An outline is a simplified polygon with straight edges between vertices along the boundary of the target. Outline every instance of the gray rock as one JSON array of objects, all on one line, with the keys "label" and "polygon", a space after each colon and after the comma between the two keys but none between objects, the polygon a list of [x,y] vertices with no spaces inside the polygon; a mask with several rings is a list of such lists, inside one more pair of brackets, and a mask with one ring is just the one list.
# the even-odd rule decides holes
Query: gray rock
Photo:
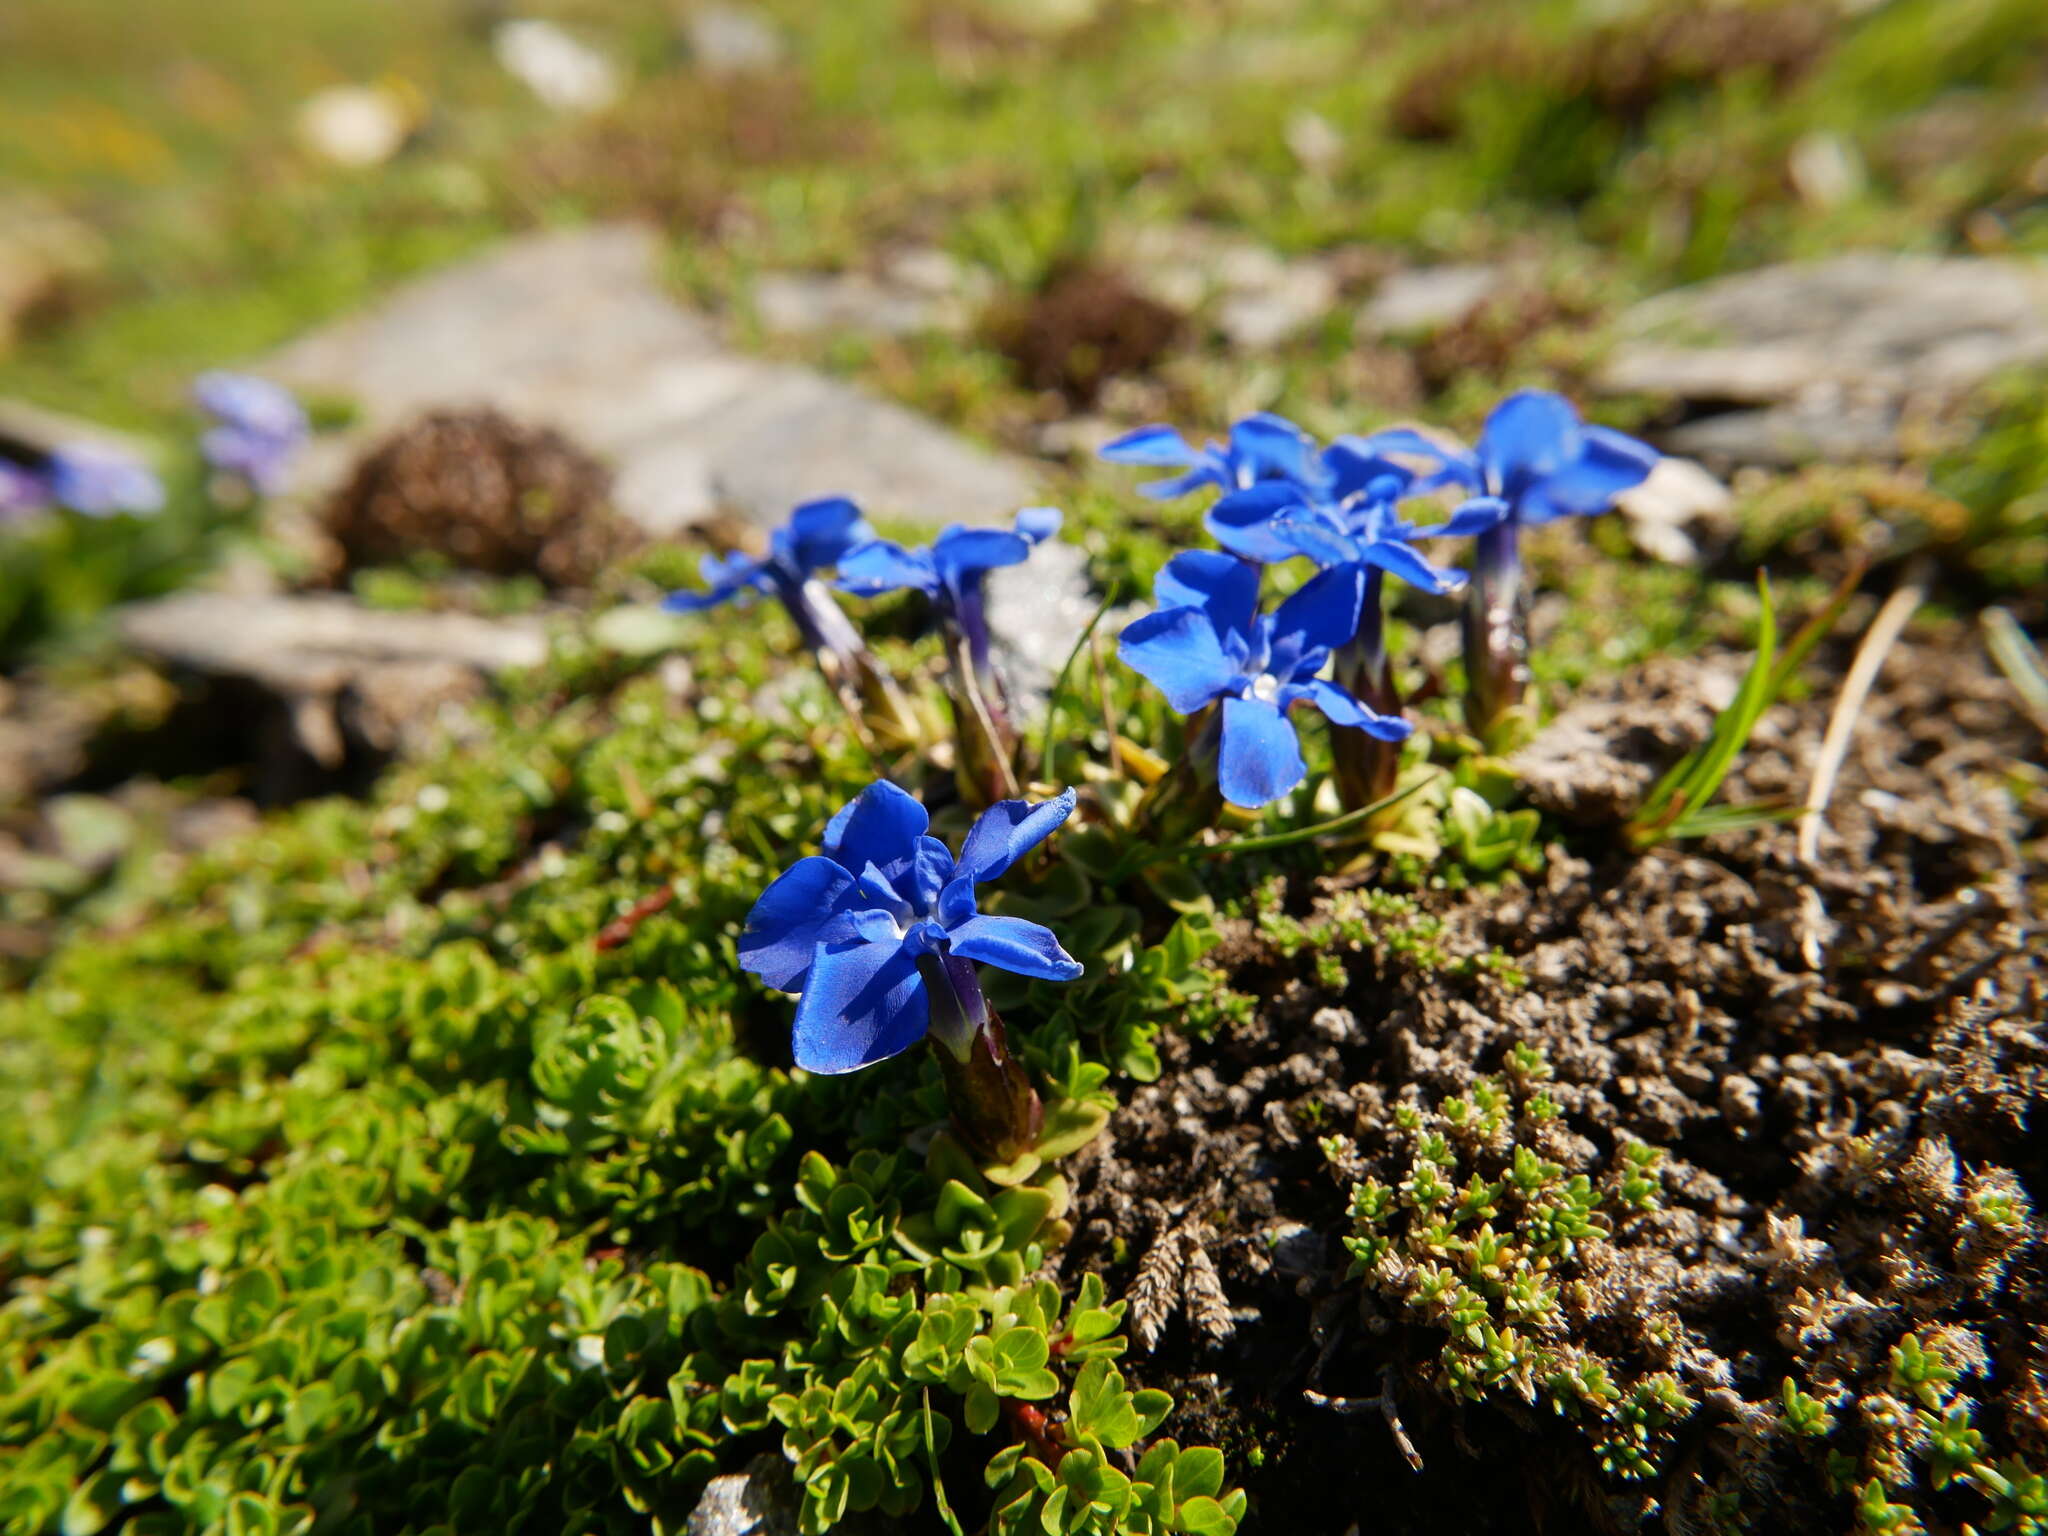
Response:
[{"label": "gray rock", "polygon": [[1722,466],[1748,465],[1787,469],[1815,462],[1848,463],[1899,457],[1899,408],[1883,400],[1845,400],[1823,396],[1771,407],[1738,410],[1704,416],[1657,434],[1662,448]]},{"label": "gray rock", "polygon": [[[1058,673],[1100,602],[1086,579],[1086,554],[1077,544],[1056,539],[1036,547],[1026,564],[994,570],[987,577],[988,619],[1004,674],[1023,708],[1034,713],[1041,708]],[[1113,642],[1115,630],[1105,622],[1105,643]]]},{"label": "gray rock", "polygon": [[760,323],[771,334],[803,335],[836,332],[906,335],[927,331],[963,331],[972,323],[977,306],[986,299],[991,285],[986,273],[965,267],[938,248],[916,247],[893,252],[875,272],[788,272],[763,274],[754,281],[753,301]]},{"label": "gray rock", "polygon": [[2001,367],[2048,358],[2048,263],[1966,257],[1940,258],[1860,252],[1817,263],[1774,266],[1663,294],[1629,310],[1618,323],[1618,346],[1599,378],[1608,390],[1759,404],[1793,399],[1817,384],[1898,394],[1970,387]]},{"label": "gray rock", "polygon": [[491,405],[519,418],[558,427],[614,464],[618,507],[652,533],[665,534],[724,505],[762,523],[777,522],[801,496],[844,492],[878,512],[936,521],[997,521],[1032,499],[1031,480],[1021,466],[976,447],[928,420],[819,373],[731,352],[706,318],[675,303],[656,282],[657,239],[638,226],[606,226],[523,238],[399,289],[372,308],[294,342],[256,370],[307,394],[352,396],[362,409],[361,426],[344,441],[320,441],[295,466],[294,494],[306,501],[333,486],[366,440],[431,407]]},{"label": "gray rock", "polygon": [[684,42],[697,66],[711,74],[731,74],[772,69],[784,61],[786,50],[782,34],[758,12],[738,5],[712,3],[694,6],[683,19]]},{"label": "gray rock", "polygon": [[1941,258],[1861,252],[1814,263],[1769,267],[1657,296],[1628,311],[1616,325],[1616,348],[1595,382],[1606,392],[1660,395],[1706,408],[1751,407],[1687,423],[1664,440],[1676,450],[1730,462],[1774,464],[1893,456],[1900,452],[1897,427],[1911,406],[1954,398],[2005,367],[2048,360],[2048,263],[1968,257]]},{"label": "gray rock", "polygon": [[1268,350],[1296,337],[1322,319],[1336,303],[1339,286],[1332,260],[1315,257],[1289,259],[1262,245],[1215,226],[1191,223],[1144,225],[1112,232],[1105,245],[1106,254],[1146,295],[1176,310],[1210,313],[1226,339],[1243,350]]},{"label": "gray rock", "polygon": [[772,335],[805,335],[846,331],[888,335],[906,335],[930,328],[931,302],[923,296],[894,291],[864,273],[764,273],[754,281],[753,294],[754,307],[764,329]]},{"label": "gray rock", "polygon": [[1694,564],[1700,559],[1694,532],[1725,533],[1733,523],[1733,497],[1728,487],[1693,460],[1668,455],[1659,459],[1646,481],[1616,496],[1616,507],[1625,520],[1633,544],[1646,555],[1675,564]]},{"label": "gray rock", "polygon": [[1359,314],[1358,329],[1362,336],[1385,337],[1433,331],[1464,320],[1500,287],[1505,275],[1501,268],[1488,264],[1453,264],[1398,271],[1385,279]]},{"label": "gray rock", "polygon": [[765,1454],[754,1459],[744,1473],[711,1478],[686,1522],[685,1536],[796,1536],[798,1502],[788,1462],[783,1457]]},{"label": "gray rock", "polygon": [[339,594],[255,595],[197,591],[122,608],[116,614],[117,631],[131,648],[176,670],[252,684],[283,707],[294,738],[309,758],[329,769],[342,763],[353,740],[383,752],[411,743],[450,705],[475,695],[486,675],[540,663],[548,646],[538,620],[490,619],[460,614],[375,611]]},{"label": "gray rock", "polygon": [[1247,351],[1267,351],[1279,346],[1310,330],[1335,306],[1338,290],[1334,275],[1325,266],[1311,261],[1281,262],[1276,259],[1271,268],[1252,281],[1243,281],[1225,295],[1217,307],[1217,324],[1231,344]]}]

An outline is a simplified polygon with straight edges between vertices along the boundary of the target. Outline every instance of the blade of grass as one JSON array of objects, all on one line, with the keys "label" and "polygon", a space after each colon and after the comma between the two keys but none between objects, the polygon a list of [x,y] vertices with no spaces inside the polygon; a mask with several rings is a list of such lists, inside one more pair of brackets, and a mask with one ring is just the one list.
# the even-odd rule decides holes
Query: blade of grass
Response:
[{"label": "blade of grass", "polygon": [[1830,632],[1859,588],[1868,564],[1860,555],[1851,559],[1850,567],[1824,604],[1803,624],[1778,660],[1772,674],[1771,698],[1777,698],[1822,639]]},{"label": "blade of grass", "polygon": [[922,1418],[921,1425],[935,1505],[951,1536],[965,1536],[960,1523],[950,1508],[938,1465],[932,1428],[933,1417],[929,1401],[929,1388],[923,1392]]},{"label": "blade of grass", "polygon": [[1640,851],[1663,839],[1690,808],[1702,808],[1712,799],[1775,693],[1777,626],[1767,578],[1760,571],[1757,582],[1761,606],[1756,653],[1732,701],[1717,716],[1708,739],[1680,760],[1661,778],[1624,829],[1629,843]]},{"label": "blade of grass", "polygon": [[1670,825],[1665,834],[1670,839],[1699,838],[1721,832],[1745,830],[1751,827],[1794,820],[1805,814],[1803,806],[1788,804],[1746,804],[1742,805],[1707,807],[1694,816],[1681,816]]},{"label": "blade of grass", "polygon": [[1048,698],[1039,756],[1039,776],[1045,782],[1055,782],[1053,771],[1058,713],[1065,701],[1068,681],[1076,662],[1087,647],[1099,623],[1119,599],[1121,588],[1119,584],[1113,586],[1076,640],[1058,674]]},{"label": "blade of grass", "polygon": [[1320,824],[1269,835],[1240,838],[1194,850],[1200,857],[1211,857],[1289,846],[1352,827],[1409,798],[1431,783],[1434,779],[1425,777],[1378,801]]},{"label": "blade of grass", "polygon": [[1986,646],[1994,661],[2009,680],[2038,728],[2048,733],[2048,668],[2044,668],[2041,653],[2010,613],[2001,606],[1985,609],[1981,616]]}]

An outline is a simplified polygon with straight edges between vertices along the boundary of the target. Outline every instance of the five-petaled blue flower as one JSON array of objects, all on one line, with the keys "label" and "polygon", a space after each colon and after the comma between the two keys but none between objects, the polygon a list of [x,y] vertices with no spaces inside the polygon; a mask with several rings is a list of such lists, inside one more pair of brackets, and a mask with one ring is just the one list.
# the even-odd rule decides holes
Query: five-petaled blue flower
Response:
[{"label": "five-petaled blue flower", "polygon": [[991,681],[991,639],[986,616],[985,579],[987,571],[1024,562],[1034,546],[1055,535],[1063,518],[1056,508],[1038,507],[1017,512],[1010,530],[949,525],[927,547],[907,548],[892,541],[874,540],[852,551],[839,563],[839,588],[864,597],[906,588],[923,592],[943,622],[965,639],[974,673],[985,681]]},{"label": "five-petaled blue flower", "polygon": [[949,613],[977,606],[983,578],[988,570],[1023,563],[1034,546],[1058,532],[1063,515],[1054,508],[1030,508],[1017,513],[1011,530],[949,525],[926,547],[908,548],[889,540],[870,540],[839,561],[839,587],[857,595],[874,595],[903,588],[918,590]]},{"label": "five-petaled blue flower", "polygon": [[222,371],[203,373],[193,384],[193,399],[216,423],[201,438],[201,453],[213,469],[240,477],[257,491],[267,494],[279,489],[290,461],[309,435],[306,415],[290,391],[266,379]]},{"label": "five-petaled blue flower", "polygon": [[703,611],[750,592],[771,593],[788,600],[816,575],[837,565],[849,550],[873,540],[873,533],[857,506],[848,499],[834,497],[802,503],[793,510],[787,523],[772,534],[769,553],[760,559],[735,552],[724,557],[706,555],[699,566],[706,588],[702,591],[679,591],[669,595],[662,606],[677,612]]},{"label": "five-petaled blue flower", "polygon": [[957,861],[942,841],[927,835],[928,815],[918,800],[888,781],[877,781],[832,819],[824,836],[824,855],[802,858],[769,886],[750,913],[739,947],[741,964],[771,987],[800,995],[794,1026],[794,1057],[800,1068],[817,1073],[845,1073],[908,1050],[932,1027],[933,1009],[920,959],[980,962],[1040,980],[1070,981],[1083,971],[1048,929],[1026,920],[978,913],[976,883],[997,878],[1065,821],[1075,805],[1072,789],[1048,802],[1002,801],[983,813],[968,833]]},{"label": "five-petaled blue flower", "polygon": [[119,449],[84,444],[61,447],[51,453],[41,471],[52,502],[91,517],[156,513],[166,501],[163,485],[154,472],[139,460]]},{"label": "five-petaled blue flower", "polygon": [[1407,466],[1373,452],[1365,442],[1340,439],[1322,453],[1325,476],[1319,489],[1287,481],[1268,481],[1224,496],[1208,512],[1205,525],[1223,547],[1248,560],[1276,564],[1303,554],[1325,568],[1353,565],[1389,571],[1421,590],[1442,594],[1464,585],[1465,574],[1430,565],[1411,545],[1419,537],[1474,535],[1498,524],[1505,512],[1498,498],[1476,497],[1457,509],[1445,522],[1424,527],[1411,524],[1400,514],[1400,501],[1414,492],[1416,476]]},{"label": "five-petaled blue flower", "polygon": [[1475,449],[1465,452],[1450,450],[1419,433],[1404,428],[1375,434],[1361,441],[1368,451],[1417,455],[1442,465],[1423,482],[1421,489],[1454,484],[1478,496],[1497,498],[1504,504],[1500,524],[1508,528],[1538,525],[1566,516],[1600,513],[1610,508],[1616,495],[1646,480],[1659,458],[1655,449],[1618,431],[1583,424],[1569,401],[1550,391],[1524,391],[1506,397],[1490,414]]},{"label": "five-petaled blue flower", "polygon": [[1287,712],[1296,702],[1309,701],[1335,724],[1364,730],[1384,741],[1404,740],[1413,729],[1408,721],[1371,710],[1318,674],[1334,649],[1352,638],[1361,612],[1362,582],[1355,566],[1320,572],[1269,616],[1256,613],[1260,570],[1229,554],[1194,550],[1173,557],[1154,583],[1158,610],[1135,621],[1122,632],[1118,647],[1125,662],[1160,688],[1172,708],[1184,715],[1221,701],[1217,782],[1226,800],[1247,808],[1265,805],[1298,785],[1307,774],[1299,739]]},{"label": "five-petaled blue flower", "polygon": [[1139,486],[1140,494],[1157,499],[1172,499],[1210,484],[1228,492],[1275,479],[1308,486],[1320,485],[1322,472],[1313,440],[1296,425],[1277,415],[1262,412],[1243,418],[1231,427],[1227,443],[1197,447],[1165,424],[1142,427],[1115,439],[1100,450],[1100,458],[1113,462],[1182,469],[1181,474]]}]

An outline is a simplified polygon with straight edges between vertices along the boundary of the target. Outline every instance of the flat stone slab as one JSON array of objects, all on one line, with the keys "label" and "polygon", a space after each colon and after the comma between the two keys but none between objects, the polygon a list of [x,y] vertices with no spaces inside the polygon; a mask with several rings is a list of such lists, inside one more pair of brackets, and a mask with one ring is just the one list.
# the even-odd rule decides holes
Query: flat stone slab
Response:
[{"label": "flat stone slab", "polygon": [[1716,460],[1773,465],[1897,455],[1897,426],[1909,405],[1954,398],[2004,368],[2048,360],[2048,262],[1967,257],[1923,257],[1859,251],[1824,261],[1768,267],[1660,295],[1628,310],[1615,325],[1615,349],[1595,381],[1605,393],[1665,396],[1720,415],[1704,415],[1666,435],[1667,446]]},{"label": "flat stone slab", "polygon": [[383,751],[404,744],[430,725],[442,707],[472,698],[488,675],[541,663],[547,655],[547,638],[538,618],[482,618],[465,614],[371,610],[344,594],[251,594],[191,591],[121,608],[116,613],[117,630],[130,648],[171,668],[251,683],[286,709],[293,734],[308,756],[328,768],[340,765],[353,738]]},{"label": "flat stone slab", "polygon": [[726,347],[710,319],[671,300],[657,281],[658,238],[643,226],[615,225],[525,237],[404,286],[372,307],[291,343],[254,369],[306,395],[347,396],[361,409],[360,426],[340,441],[323,441],[299,463],[291,491],[309,499],[335,485],[364,440],[432,408],[488,405],[522,419],[558,427],[613,463],[619,509],[658,536],[722,508],[765,524],[778,523],[797,499],[847,494],[875,513],[943,523],[1000,521],[1034,499],[1026,467],[992,453],[915,413],[815,371],[747,356]]}]

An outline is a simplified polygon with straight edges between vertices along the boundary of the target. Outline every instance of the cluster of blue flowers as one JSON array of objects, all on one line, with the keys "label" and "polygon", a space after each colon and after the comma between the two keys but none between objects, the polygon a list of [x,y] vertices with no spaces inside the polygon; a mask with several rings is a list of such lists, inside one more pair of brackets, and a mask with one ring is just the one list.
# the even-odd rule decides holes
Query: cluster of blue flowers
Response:
[{"label": "cluster of blue flowers", "polygon": [[[1373,806],[1392,789],[1402,744],[1412,735],[1385,646],[1382,585],[1388,574],[1432,595],[1467,591],[1467,721],[1481,738],[1521,697],[1518,532],[1562,516],[1599,512],[1650,473],[1657,455],[1635,439],[1583,423],[1560,396],[1523,392],[1500,403],[1471,451],[1404,429],[1319,444],[1290,422],[1265,413],[1237,422],[1225,442],[1197,446],[1163,425],[1143,428],[1107,445],[1105,458],[1175,471],[1141,490],[1156,498],[1214,491],[1204,522],[1219,548],[1176,553],[1155,578],[1155,609],[1122,630],[1120,656],[1192,722],[1186,754],[1151,791],[1165,805],[1175,774],[1198,791],[1175,802],[1212,815],[1221,799],[1244,808],[1267,805],[1305,781],[1307,762],[1291,711],[1306,703],[1329,722],[1338,794],[1351,806]],[[949,527],[923,549],[878,539],[852,502],[834,498],[800,505],[763,555],[706,558],[703,591],[673,594],[668,607],[691,612],[760,592],[781,600],[830,677],[879,673],[833,594],[919,590],[947,636],[962,791],[985,807],[957,855],[929,834],[925,807],[886,779],[875,783],[831,821],[820,854],[801,859],[769,886],[751,912],[740,945],[741,963],[773,988],[797,994],[794,1060],[810,1072],[848,1073],[935,1038],[961,1135],[984,1152],[1007,1158],[1028,1141],[1039,1107],[976,980],[976,962],[1045,981],[1071,981],[1082,969],[1039,924],[980,912],[975,887],[1006,872],[1070,817],[1075,791],[1035,804],[1013,792],[1024,773],[986,618],[986,573],[1023,562],[1061,523],[1053,509],[1025,510],[1009,529]],[[1269,612],[1260,606],[1265,567],[1301,558],[1319,569]],[[1477,540],[1471,571],[1440,565],[1417,546],[1451,537]],[[1140,829],[1166,842],[1195,825],[1148,822],[1140,805]]]},{"label": "cluster of blue flowers", "polygon": [[[0,526],[23,522],[60,508],[86,517],[149,516],[162,511],[167,499],[163,480],[147,463],[129,452],[106,444],[78,442],[43,450],[23,447],[0,459]],[[205,463],[218,474],[231,477],[258,494],[272,494],[281,487],[287,468],[308,437],[308,420],[295,398],[279,385],[251,376],[213,370],[195,380],[192,398],[210,422],[198,445]]]},{"label": "cluster of blue flowers", "polygon": [[[1227,443],[1198,448],[1163,426],[1144,427],[1106,446],[1109,461],[1183,468],[1183,474],[1141,489],[1166,497],[1212,486],[1221,491],[1204,524],[1225,553],[1191,552],[1173,557],[1154,585],[1157,610],[1126,628],[1119,644],[1125,662],[1158,686],[1176,712],[1205,717],[1193,734],[1189,760],[1210,769],[1223,798],[1245,808],[1266,804],[1303,782],[1307,768],[1288,708],[1308,701],[1338,729],[1332,743],[1340,794],[1356,808],[1391,791],[1398,744],[1409,734],[1384,644],[1382,584],[1387,573],[1431,594],[1471,588],[1467,623],[1468,721],[1483,738],[1520,695],[1521,679],[1518,530],[1568,515],[1603,511],[1654,467],[1655,450],[1617,432],[1582,424],[1568,402],[1551,393],[1527,392],[1509,397],[1491,414],[1475,450],[1461,450],[1407,429],[1339,439],[1324,448],[1278,416],[1258,415],[1236,424]],[[1269,615],[1258,613],[1259,566],[1309,558],[1321,571]],[[1414,547],[1418,540],[1468,536],[1478,539],[1472,574],[1435,565]],[[1402,514],[1404,503],[1448,490],[1464,495],[1443,520],[1418,525]]]}]

